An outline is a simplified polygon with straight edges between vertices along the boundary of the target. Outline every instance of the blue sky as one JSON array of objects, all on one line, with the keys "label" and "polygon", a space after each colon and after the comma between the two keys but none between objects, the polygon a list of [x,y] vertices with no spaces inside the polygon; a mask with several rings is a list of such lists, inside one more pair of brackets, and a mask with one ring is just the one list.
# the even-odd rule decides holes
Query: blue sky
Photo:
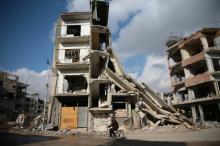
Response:
[{"label": "blue sky", "polygon": [[0,39],[1,49],[0,64],[2,68],[10,70],[14,70],[19,68],[24,67],[37,71],[41,71],[46,68],[46,64],[44,63],[47,58],[51,60],[52,56],[53,47],[53,43],[49,36],[51,32],[54,23],[61,12],[65,11],[65,1],[58,0],[54,1],[44,0],[2,0],[0,6],[0,17],[1,21],[0,26],[0,32],[1,30]]},{"label": "blue sky", "polygon": [[[152,88],[156,91],[163,92],[171,91],[170,84],[165,42],[171,32],[182,33],[186,36],[204,27],[220,27],[220,0],[186,0],[182,1],[172,0],[112,0],[110,4],[109,17],[109,26],[112,32],[113,40],[113,48],[117,54],[119,59],[122,64],[125,71],[139,81],[147,83]],[[47,71],[46,59],[52,60],[53,48],[53,42],[51,38],[53,35],[54,25],[60,13],[70,11],[83,11],[89,9],[89,0],[0,0],[0,47],[1,51],[0,56],[0,70],[6,70],[11,72],[20,76],[20,80],[30,85],[31,92],[39,92],[43,94]],[[43,87],[40,89],[37,87]]]},{"label": "blue sky", "polygon": [[[67,11],[66,6],[68,1],[60,0],[49,1],[41,0],[2,0],[0,7],[0,19],[3,20],[0,24],[1,33],[0,38],[1,48],[0,67],[4,69],[12,71],[24,67],[39,72],[47,68],[45,61],[47,58],[52,61],[53,43],[50,38],[51,32],[53,29],[53,25],[60,13]],[[121,60],[124,66],[136,66],[135,69],[137,69],[137,65],[144,65],[144,60],[145,58],[143,54],[138,54],[133,57],[126,60]],[[131,21],[132,17],[137,13],[133,13],[128,19],[119,23],[119,29],[122,28]],[[119,31],[113,33],[113,40],[116,40],[119,36]],[[138,70],[139,74],[143,69],[139,66]],[[128,68],[128,71],[132,70]],[[137,59],[137,57],[142,59]]]}]

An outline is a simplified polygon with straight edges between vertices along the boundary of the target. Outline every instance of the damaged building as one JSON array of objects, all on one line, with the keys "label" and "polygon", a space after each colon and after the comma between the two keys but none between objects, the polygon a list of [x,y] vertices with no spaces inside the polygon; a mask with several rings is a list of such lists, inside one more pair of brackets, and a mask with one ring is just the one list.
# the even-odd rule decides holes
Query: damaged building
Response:
[{"label": "damaged building", "polygon": [[198,31],[187,37],[183,38],[179,36],[171,36],[166,44],[168,47],[168,58],[170,73],[170,77],[173,89],[174,95],[177,102],[172,105],[176,108],[184,110],[186,116],[193,119],[194,122],[199,121],[203,123],[205,121],[220,121],[220,89],[219,91],[220,83],[220,28],[205,28],[199,31]]},{"label": "damaged building", "polygon": [[[39,94],[37,93],[33,93],[35,94],[28,94],[25,99],[24,111],[30,113],[35,114],[39,114],[43,113],[44,107],[44,100],[39,98]],[[46,109],[47,111],[47,108]]]},{"label": "damaged building", "polygon": [[187,120],[186,118],[167,105],[158,95],[145,84],[139,84],[136,80],[132,79],[129,75],[125,74],[112,48],[111,35],[108,25],[108,16],[109,4],[108,2],[95,0],[90,2],[91,12],[76,12],[62,13],[57,21],[55,43],[53,59],[51,82],[49,118],[48,120],[60,129],[67,128],[75,129],[78,128],[85,128],[100,131],[105,130],[109,122],[108,118],[111,113],[114,114],[122,129],[130,129],[129,124],[132,124],[134,129],[144,127],[147,123],[146,121],[153,123],[165,123],[180,124]]},{"label": "damaged building", "polygon": [[[0,121],[5,121],[12,120],[14,116],[15,106],[15,101],[17,94],[17,90],[18,76],[17,76],[3,72],[0,71]],[[16,111],[19,110],[19,102],[16,107],[17,108]]]},{"label": "damaged building", "polygon": [[14,75],[9,73],[0,71],[0,122],[9,121],[15,121],[19,114],[23,112],[32,114],[37,113],[42,113],[43,109],[44,102],[43,100],[39,98],[39,94],[28,95],[27,90],[27,88],[29,85],[19,82],[19,76]]}]

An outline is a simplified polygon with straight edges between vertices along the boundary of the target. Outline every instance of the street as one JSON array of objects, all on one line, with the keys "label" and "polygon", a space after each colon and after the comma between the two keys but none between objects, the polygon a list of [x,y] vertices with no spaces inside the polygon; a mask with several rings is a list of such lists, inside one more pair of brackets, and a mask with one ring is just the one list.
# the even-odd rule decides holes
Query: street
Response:
[{"label": "street", "polygon": [[125,139],[114,139],[106,137],[96,136],[73,136],[59,137],[45,136],[25,135],[3,134],[0,135],[0,145],[5,146],[62,146],[123,146],[127,145],[132,146],[185,146],[220,146],[220,129],[214,128],[216,129],[206,129],[195,131],[189,132],[157,133],[151,133],[127,134]]}]

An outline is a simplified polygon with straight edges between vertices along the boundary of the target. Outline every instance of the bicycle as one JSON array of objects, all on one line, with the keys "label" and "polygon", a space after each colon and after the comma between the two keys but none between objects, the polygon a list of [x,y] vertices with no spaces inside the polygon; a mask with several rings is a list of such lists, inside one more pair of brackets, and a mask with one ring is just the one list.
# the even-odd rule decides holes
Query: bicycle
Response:
[{"label": "bicycle", "polygon": [[[114,131],[115,135],[111,137],[115,138],[124,138],[125,137],[124,134],[123,130],[116,130]],[[107,128],[106,135],[106,136],[110,137],[110,128]]]}]

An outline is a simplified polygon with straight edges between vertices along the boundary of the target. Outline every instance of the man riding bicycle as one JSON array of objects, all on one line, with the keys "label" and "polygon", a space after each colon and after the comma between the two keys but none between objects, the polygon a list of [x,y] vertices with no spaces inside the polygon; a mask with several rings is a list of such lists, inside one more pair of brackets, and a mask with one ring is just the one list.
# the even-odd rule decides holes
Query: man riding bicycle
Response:
[{"label": "man riding bicycle", "polygon": [[111,121],[110,125],[106,126],[111,129],[109,129],[110,135],[110,137],[116,137],[116,135],[114,131],[117,131],[119,127],[118,123],[115,118],[113,114],[110,114]]}]

